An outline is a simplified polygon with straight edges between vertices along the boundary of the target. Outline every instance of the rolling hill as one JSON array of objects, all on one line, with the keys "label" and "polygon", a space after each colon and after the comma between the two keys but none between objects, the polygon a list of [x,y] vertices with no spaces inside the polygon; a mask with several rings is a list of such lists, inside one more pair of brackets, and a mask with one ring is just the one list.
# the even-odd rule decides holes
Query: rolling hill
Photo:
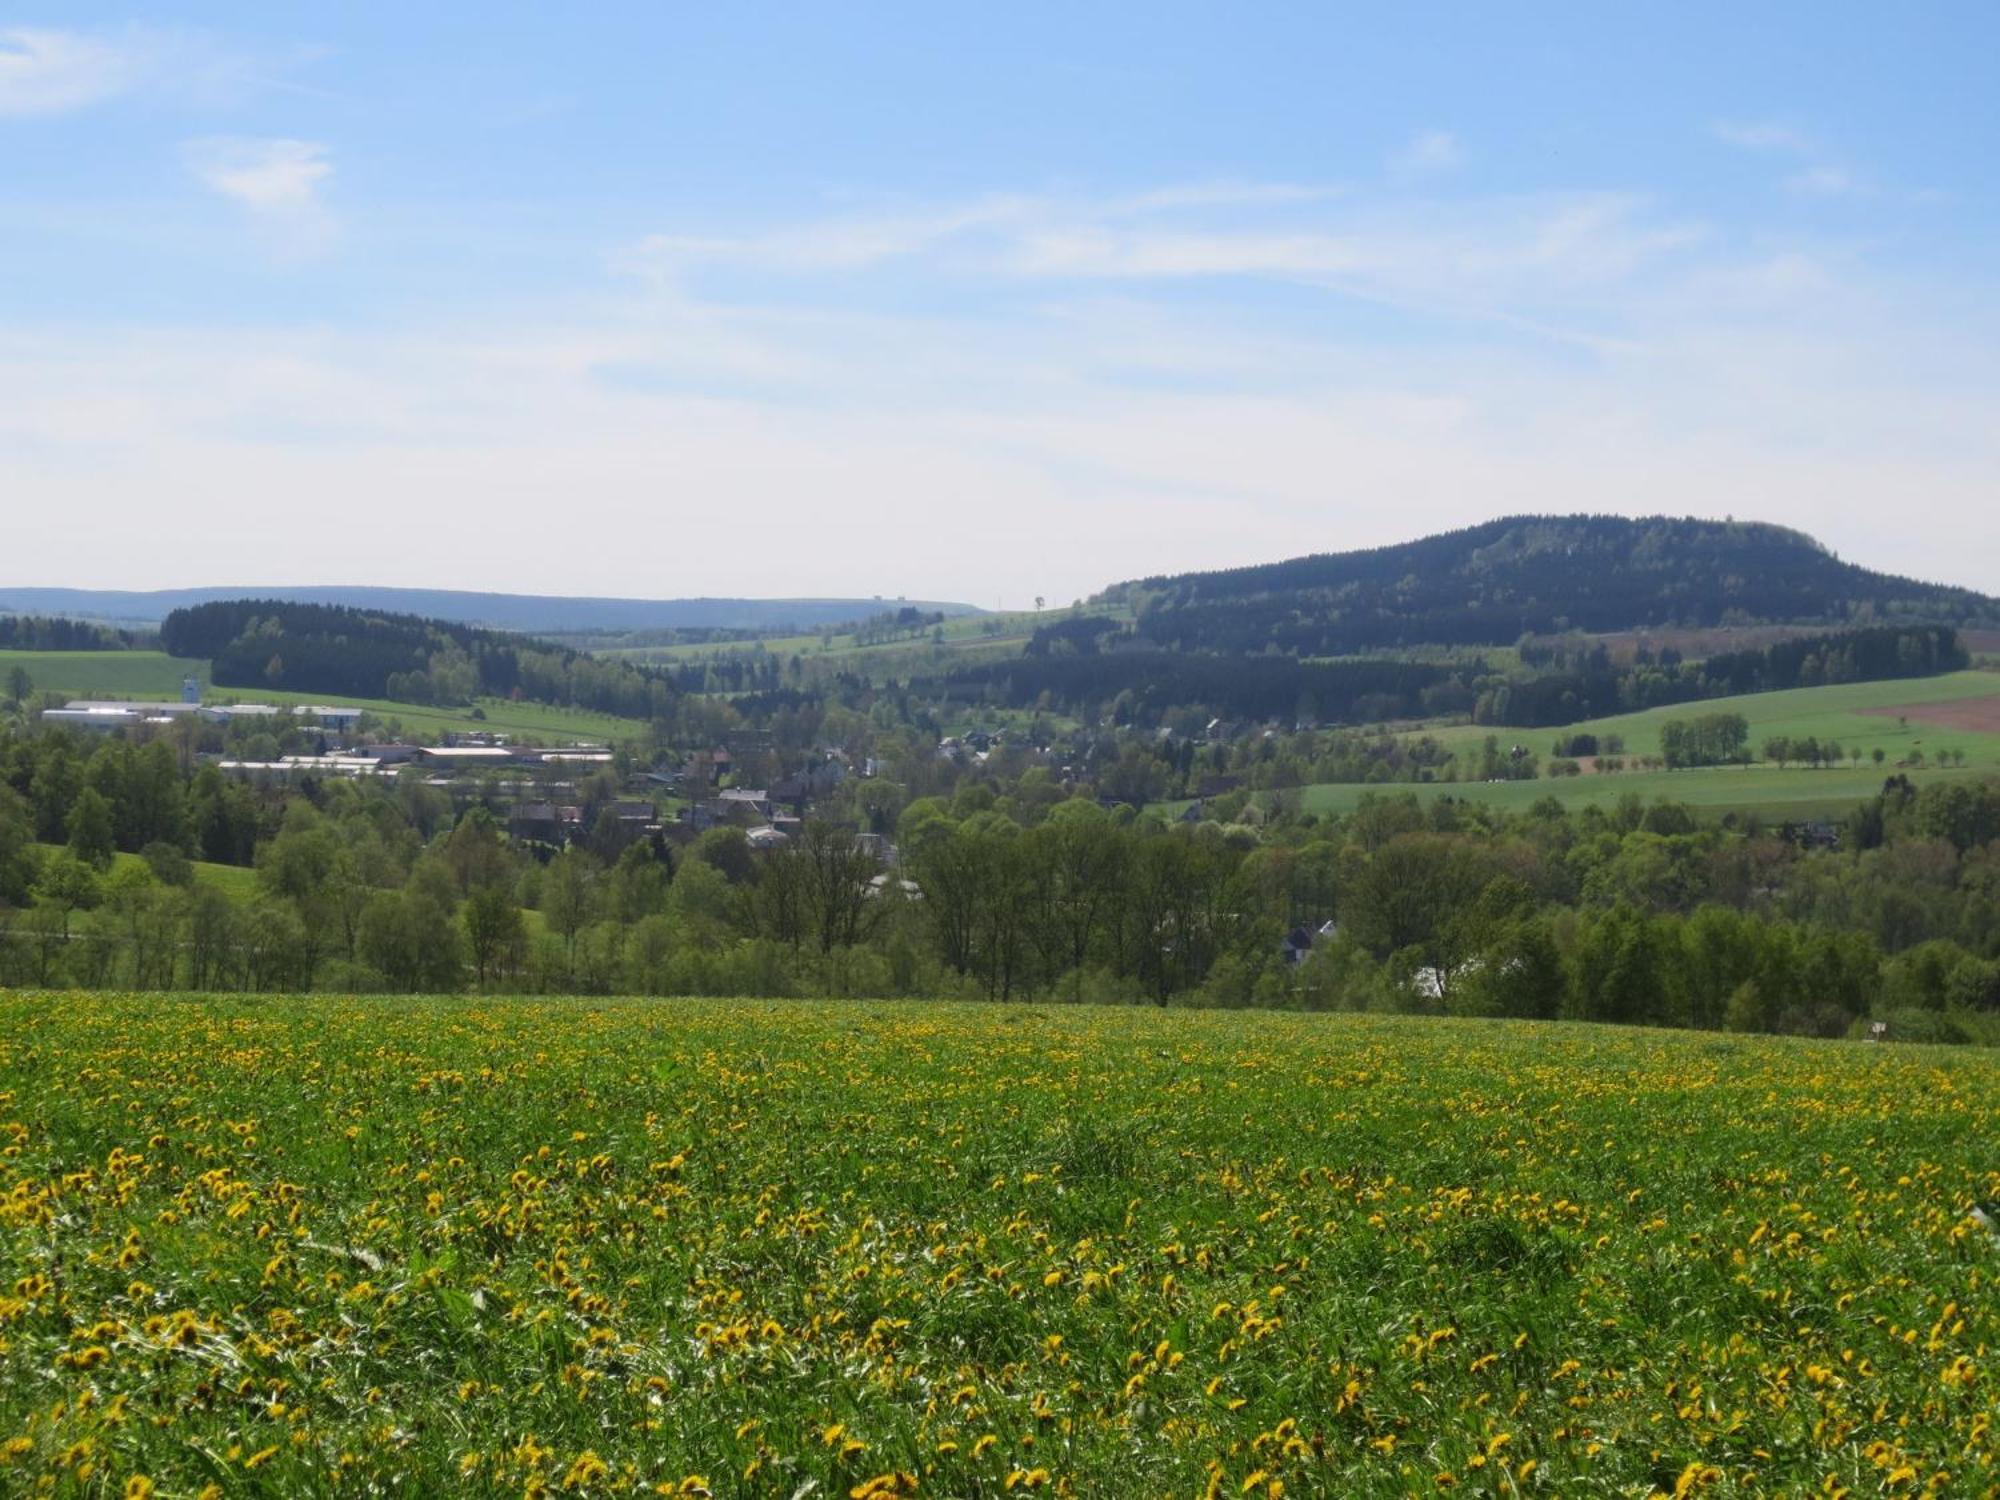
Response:
[{"label": "rolling hill", "polygon": [[1769,623],[1840,626],[1873,623],[1987,624],[2000,621],[2000,600],[1976,592],[1897,577],[1847,563],[1804,533],[1764,523],[1607,516],[1516,516],[1396,545],[1218,571],[1149,578],[1114,586],[1101,597],[1133,608],[1139,640],[1168,650],[1334,655],[1423,644],[1507,645],[1525,634]]}]

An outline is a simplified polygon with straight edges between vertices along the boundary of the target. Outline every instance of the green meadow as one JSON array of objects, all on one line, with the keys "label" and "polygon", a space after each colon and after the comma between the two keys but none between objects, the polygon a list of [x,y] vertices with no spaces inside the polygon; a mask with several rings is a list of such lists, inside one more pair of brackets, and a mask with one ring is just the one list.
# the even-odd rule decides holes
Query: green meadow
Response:
[{"label": "green meadow", "polygon": [[629,737],[643,731],[643,723],[598,712],[537,703],[483,697],[469,707],[442,707],[354,697],[243,688],[218,689],[211,697],[283,704],[331,703],[361,708],[382,718],[399,720],[407,731],[435,734],[444,731],[491,731],[540,739],[603,742]]},{"label": "green meadow", "polygon": [[[1886,772],[1871,765],[1820,770],[1760,765],[1747,767],[1637,772],[1492,783],[1317,784],[1300,789],[1300,810],[1324,815],[1351,811],[1364,797],[1414,793],[1425,806],[1445,796],[1517,813],[1550,796],[1574,811],[1587,806],[1613,807],[1625,796],[1636,795],[1649,804],[1661,798],[1711,812],[1756,812],[1777,818],[1800,820],[1840,816],[1881,789]],[[1943,780],[1975,780],[1982,774],[1969,763],[1965,769],[1909,771],[1910,780],[1920,785]]]},{"label": "green meadow", "polygon": [[[1993,773],[2000,765],[2000,733],[1942,727],[1914,715],[1899,723],[1897,709],[2000,696],[2000,673],[1970,670],[1930,678],[1809,688],[1700,701],[1552,728],[1526,729],[1461,724],[1410,731],[1431,735],[1455,751],[1475,750],[1487,736],[1532,749],[1546,762],[1557,736],[1582,732],[1623,735],[1625,757],[1658,755],[1660,724],[1710,713],[1740,712],[1748,721],[1753,755],[1772,737],[1812,738],[1863,751],[1864,761],[1823,769],[1769,764],[1673,771],[1631,771],[1497,783],[1319,784],[1300,789],[1301,810],[1323,814],[1350,811],[1365,795],[1413,791],[1426,803],[1445,796],[1516,811],[1549,796],[1572,808],[1611,806],[1634,793],[1648,802],[1663,798],[1718,812],[1753,811],[1794,819],[1837,816],[1880,789],[1885,776],[1904,768],[1915,783]],[[1942,771],[1933,764],[1939,751],[1963,751],[1965,765]],[[1927,766],[1906,767],[1914,752],[1922,750]],[[1883,750],[1883,765],[1873,764],[1872,751]]]},{"label": "green meadow", "polygon": [[1524,743],[1545,757],[1559,734],[1582,732],[1623,735],[1626,755],[1657,755],[1661,723],[1715,713],[1740,713],[1748,720],[1753,753],[1770,737],[1835,739],[1843,748],[1859,746],[1866,754],[1880,747],[1890,763],[1921,747],[1930,758],[1940,749],[1964,749],[1968,765],[2000,766],[2000,734],[1942,728],[1913,719],[1901,726],[1893,711],[1913,705],[2000,696],[2000,673],[1968,670],[1935,677],[1794,689],[1700,701],[1582,722],[1562,729],[1512,729],[1465,725],[1428,731],[1454,749],[1475,747],[1490,733],[1507,743]]},{"label": "green meadow", "polygon": [[0,1490],[77,1495],[328,1495],[1220,1496],[1917,1494],[1989,1492],[1997,1479],[1995,1242],[1971,1210],[2000,1196],[1989,1143],[2000,1122],[2000,1064],[1983,1051],[1489,1021],[1074,1006],[146,996],[0,993]]},{"label": "green meadow", "polygon": [[193,675],[207,685],[210,665],[205,661],[172,657],[160,651],[52,651],[0,650],[0,683],[16,666],[27,669],[36,693],[52,692],[75,698],[95,697],[179,700],[184,678]]},{"label": "green meadow", "polygon": [[[255,893],[257,885],[256,871],[252,868],[191,860],[190,866],[197,881],[217,886],[233,898],[246,901]],[[145,861],[137,854],[120,851],[113,854],[112,874],[129,867],[144,867]],[[62,846],[43,844],[36,846],[44,860],[62,852]]]}]

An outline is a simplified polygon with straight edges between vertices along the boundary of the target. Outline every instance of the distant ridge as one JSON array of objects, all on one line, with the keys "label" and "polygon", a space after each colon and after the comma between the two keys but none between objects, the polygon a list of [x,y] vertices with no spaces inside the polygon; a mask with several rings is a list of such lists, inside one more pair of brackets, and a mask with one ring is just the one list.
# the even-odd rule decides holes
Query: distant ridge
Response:
[{"label": "distant ridge", "polygon": [[36,587],[0,588],[0,613],[64,616],[123,624],[155,625],[174,610],[225,600],[260,598],[405,614],[531,634],[688,628],[773,630],[794,625],[804,630],[856,620],[905,605],[955,616],[980,613],[974,605],[884,598],[741,599],[733,598],[638,599],[556,596],[387,587],[315,585],[216,587],[147,591],[123,591]]}]

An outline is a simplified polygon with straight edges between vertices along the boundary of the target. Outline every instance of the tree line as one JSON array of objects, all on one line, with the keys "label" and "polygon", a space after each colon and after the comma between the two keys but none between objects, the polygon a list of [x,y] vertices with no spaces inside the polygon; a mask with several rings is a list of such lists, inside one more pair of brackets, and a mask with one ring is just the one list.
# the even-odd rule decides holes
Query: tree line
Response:
[{"label": "tree line", "polygon": [[154,649],[158,646],[157,638],[150,634],[72,618],[19,615],[0,615],[0,650],[75,651]]},{"label": "tree line", "polygon": [[[514,844],[485,805],[455,805],[417,778],[251,790],[205,769],[186,776],[167,744],[52,750],[60,736],[15,736],[0,747],[0,983],[181,987],[954,996],[1014,1000],[1381,1009],[1840,1034],[1881,1018],[1905,1034],[1988,1036],[2000,993],[2000,783],[1955,781],[1915,789],[1899,777],[1854,811],[1838,849],[1811,848],[1775,827],[1707,823],[1670,801],[1570,812],[1550,798],[1521,814],[1391,791],[1338,818],[1237,804],[1238,821],[1183,823],[1073,795],[1041,769],[943,773],[933,756],[891,754],[887,776],[854,780],[782,850],[753,852],[739,829],[715,829],[684,847],[594,837],[549,858]],[[189,858],[229,852],[255,872],[237,892]],[[892,867],[854,829],[888,827],[902,856]]]},{"label": "tree line", "polygon": [[943,702],[1050,710],[1142,727],[1167,722],[1180,709],[1269,723],[1374,722],[1469,713],[1474,722],[1502,727],[1543,727],[1702,699],[1786,688],[1931,675],[1963,668],[1970,659],[1952,626],[1880,627],[1805,638],[1689,662],[1563,672],[1499,671],[1483,658],[1432,660],[1409,656],[1312,661],[1281,655],[1242,657],[1112,646],[1116,629],[1100,618],[1085,617],[1044,627],[1023,657],[968,665],[911,685],[918,695]]},{"label": "tree line", "polygon": [[1926,626],[1884,626],[1806,637],[1692,661],[1636,663],[1623,668],[1610,666],[1512,676],[1483,685],[1472,710],[1476,722],[1513,726],[1552,726],[1703,699],[1795,688],[1929,676],[1963,669],[1971,660],[1954,627]]}]

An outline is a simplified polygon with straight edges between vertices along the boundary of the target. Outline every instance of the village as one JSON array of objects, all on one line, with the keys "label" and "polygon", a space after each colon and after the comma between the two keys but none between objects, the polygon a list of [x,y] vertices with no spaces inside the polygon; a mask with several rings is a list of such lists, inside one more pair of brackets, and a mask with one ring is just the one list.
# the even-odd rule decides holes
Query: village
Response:
[{"label": "village", "polygon": [[[77,699],[40,712],[44,724],[85,731],[122,731],[133,740],[163,737],[181,747],[186,765],[211,764],[229,778],[257,786],[304,785],[312,780],[413,776],[461,810],[476,804],[488,808],[516,842],[544,858],[586,838],[606,858],[644,839],[663,849],[687,845],[713,828],[739,828],[754,853],[782,848],[794,838],[817,806],[853,774],[875,775],[878,765],[865,757],[857,769],[840,747],[821,746],[760,786],[743,785],[740,770],[771,771],[779,762],[769,735],[752,734],[649,766],[608,744],[535,745],[498,731],[450,731],[432,745],[403,735],[373,737],[374,715],[344,704],[205,703],[200,682],[190,676],[176,701]],[[861,831],[856,843],[884,868],[896,864],[896,846],[883,834]],[[975,747],[953,738],[940,743],[940,755],[984,755],[993,740],[975,734]],[[279,741],[301,741],[308,748],[278,754]]]}]

